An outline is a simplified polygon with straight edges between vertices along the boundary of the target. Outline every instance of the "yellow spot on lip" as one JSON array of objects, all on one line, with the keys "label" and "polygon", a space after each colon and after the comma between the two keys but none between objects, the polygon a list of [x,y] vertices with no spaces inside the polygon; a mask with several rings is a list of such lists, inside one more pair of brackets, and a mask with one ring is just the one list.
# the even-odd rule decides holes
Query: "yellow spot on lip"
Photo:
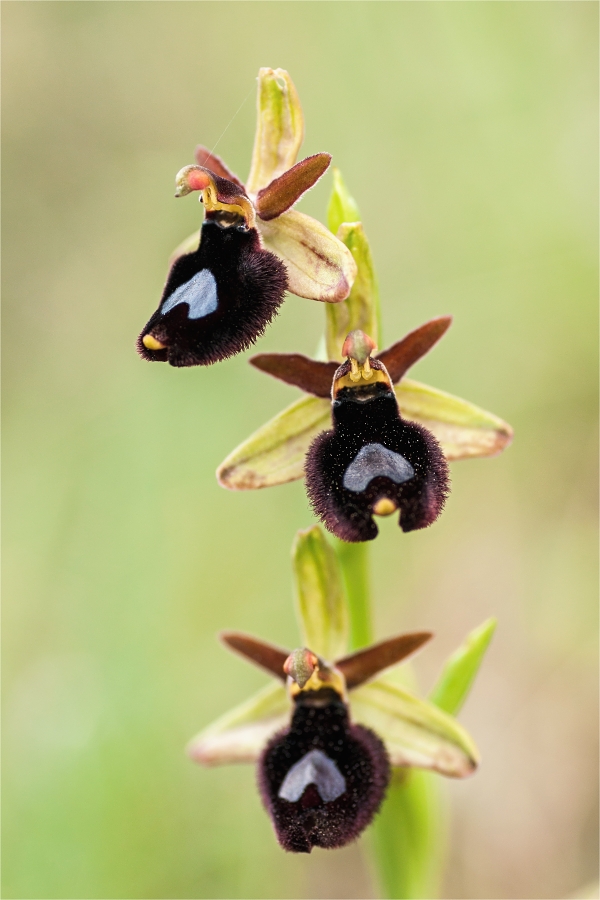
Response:
[{"label": "yellow spot on lip", "polygon": [[142,343],[148,350],[155,351],[164,349],[166,345],[156,339],[150,334],[146,334],[142,339]]},{"label": "yellow spot on lip", "polygon": [[397,509],[396,503],[390,498],[385,497],[378,500],[373,507],[373,514],[380,516],[388,516],[394,513]]}]

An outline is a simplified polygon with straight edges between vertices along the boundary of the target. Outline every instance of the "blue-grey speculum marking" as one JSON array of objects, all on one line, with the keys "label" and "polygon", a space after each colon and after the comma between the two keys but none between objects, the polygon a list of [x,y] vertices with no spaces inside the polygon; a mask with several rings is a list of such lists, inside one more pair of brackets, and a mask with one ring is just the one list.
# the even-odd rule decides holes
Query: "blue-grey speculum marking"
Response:
[{"label": "blue-grey speculum marking", "polygon": [[353,492],[361,492],[365,490],[373,479],[377,477],[386,477],[397,484],[401,484],[411,479],[415,473],[413,467],[402,455],[391,450],[378,443],[371,443],[362,447],[357,455],[347,468],[343,480],[343,487]]},{"label": "blue-grey speculum marking", "polygon": [[185,303],[189,304],[188,319],[198,319],[208,315],[217,309],[218,302],[216,281],[210,269],[202,269],[187,282],[180,286],[172,293],[159,312],[164,315],[178,305]]},{"label": "blue-grey speculum marking", "polygon": [[346,789],[346,781],[333,760],[320,750],[316,749],[306,754],[290,768],[278,792],[278,797],[291,802],[297,802],[302,796],[306,788],[311,784],[315,786],[324,803],[332,802],[344,793]]}]

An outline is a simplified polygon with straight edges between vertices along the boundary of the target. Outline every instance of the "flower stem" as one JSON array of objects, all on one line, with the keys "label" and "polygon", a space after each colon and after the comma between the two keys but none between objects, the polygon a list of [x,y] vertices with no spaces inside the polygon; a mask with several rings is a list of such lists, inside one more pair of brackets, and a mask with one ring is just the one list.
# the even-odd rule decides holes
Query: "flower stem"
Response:
[{"label": "flower stem", "polygon": [[[370,846],[382,897],[392,900],[416,900],[438,896],[445,831],[445,810],[439,784],[431,773],[415,770],[395,769],[384,803],[371,830]],[[343,573],[350,614],[351,644],[353,650],[372,643],[373,632],[369,557],[369,545],[365,543],[348,543],[336,540],[336,551]]]},{"label": "flower stem", "polygon": [[350,613],[351,650],[355,650],[373,642],[369,556],[369,548],[367,543],[349,543],[336,539],[336,552],[342,569]]}]

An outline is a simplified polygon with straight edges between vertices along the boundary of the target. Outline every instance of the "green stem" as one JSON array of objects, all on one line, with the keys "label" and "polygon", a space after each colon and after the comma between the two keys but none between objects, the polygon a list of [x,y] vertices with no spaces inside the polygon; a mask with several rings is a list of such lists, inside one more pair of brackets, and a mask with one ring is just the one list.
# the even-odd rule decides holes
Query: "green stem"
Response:
[{"label": "green stem", "polygon": [[373,633],[371,599],[369,556],[367,543],[349,543],[338,540],[336,544],[336,552],[342,569],[350,613],[351,645],[352,650],[366,646],[373,642]]},{"label": "green stem", "polygon": [[[395,769],[385,800],[371,830],[371,849],[382,897],[392,900],[419,900],[438,896],[444,844],[445,814],[442,795],[438,779],[427,772],[414,769],[409,770]],[[369,547],[367,543],[347,543],[336,540],[336,552],[341,565],[349,604],[352,650],[373,643],[373,632],[369,558]]]}]

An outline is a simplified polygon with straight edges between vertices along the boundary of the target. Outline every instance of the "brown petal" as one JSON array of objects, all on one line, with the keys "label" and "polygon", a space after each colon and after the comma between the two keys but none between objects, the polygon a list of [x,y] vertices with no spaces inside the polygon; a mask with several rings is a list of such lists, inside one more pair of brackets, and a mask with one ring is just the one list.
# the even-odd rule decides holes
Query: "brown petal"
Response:
[{"label": "brown petal", "polygon": [[305,159],[298,163],[278,178],[274,179],[269,185],[258,192],[255,205],[259,216],[264,220],[270,220],[280,215],[288,209],[308,190],[317,182],[327,169],[331,161],[331,155],[327,153],[319,153]]},{"label": "brown petal", "polygon": [[221,632],[220,638],[228,647],[266,670],[271,674],[285,682],[286,676],[283,667],[289,655],[289,651],[281,649],[252,636],[236,632]]},{"label": "brown petal", "polygon": [[423,633],[413,633],[400,635],[356,652],[340,660],[336,661],[335,665],[344,675],[348,689],[357,687],[385,669],[395,665],[414,652],[432,637],[431,633],[425,632]]},{"label": "brown petal", "polygon": [[208,169],[220,177],[236,184],[244,190],[244,186],[238,177],[232,172],[228,168],[222,160],[202,145],[198,145],[195,150],[194,154],[196,161],[200,166]]},{"label": "brown petal", "polygon": [[379,354],[378,358],[387,368],[393,383],[398,383],[408,369],[427,353],[443,335],[449,327],[452,321],[452,316],[444,316],[431,320],[408,334],[401,340]]},{"label": "brown petal", "polygon": [[288,354],[266,353],[252,356],[249,361],[251,365],[289,384],[299,387],[306,392],[319,397],[330,398],[333,377],[338,367],[337,363],[330,363],[317,361],[300,354]]}]

